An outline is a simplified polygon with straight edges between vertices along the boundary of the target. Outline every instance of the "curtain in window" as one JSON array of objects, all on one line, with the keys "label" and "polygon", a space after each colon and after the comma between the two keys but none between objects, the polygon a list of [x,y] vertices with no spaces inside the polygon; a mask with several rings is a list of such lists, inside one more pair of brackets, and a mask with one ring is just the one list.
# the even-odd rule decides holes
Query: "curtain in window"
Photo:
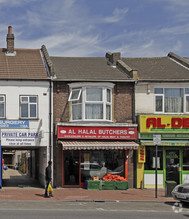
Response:
[{"label": "curtain in window", "polygon": [[163,110],[163,97],[161,96],[156,96],[155,100],[156,106],[156,112],[162,112]]},{"label": "curtain in window", "polygon": [[86,101],[102,101],[102,88],[86,88]]},{"label": "curtain in window", "polygon": [[72,105],[72,120],[81,120],[82,118],[82,104],[75,104],[77,105]]},{"label": "curtain in window", "polygon": [[189,96],[186,96],[186,112],[189,112]]},{"label": "curtain in window", "polygon": [[103,119],[103,104],[86,104],[85,107],[85,119]]},{"label": "curtain in window", "polygon": [[183,89],[181,88],[165,88],[165,112],[171,112],[176,113],[183,112]]}]

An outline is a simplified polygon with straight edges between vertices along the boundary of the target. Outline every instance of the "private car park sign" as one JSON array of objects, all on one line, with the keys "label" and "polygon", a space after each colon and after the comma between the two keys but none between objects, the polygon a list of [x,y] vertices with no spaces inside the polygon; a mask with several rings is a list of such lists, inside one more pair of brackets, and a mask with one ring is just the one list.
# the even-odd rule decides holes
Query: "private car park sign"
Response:
[{"label": "private car park sign", "polygon": [[2,129],[1,132],[1,144],[4,146],[35,146],[37,141],[39,137],[39,133],[32,131],[28,129],[19,130],[15,129]]}]

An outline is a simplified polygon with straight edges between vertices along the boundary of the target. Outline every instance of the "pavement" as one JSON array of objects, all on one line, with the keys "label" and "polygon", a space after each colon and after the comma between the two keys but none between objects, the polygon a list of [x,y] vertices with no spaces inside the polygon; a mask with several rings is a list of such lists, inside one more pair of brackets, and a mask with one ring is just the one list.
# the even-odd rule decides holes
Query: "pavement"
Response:
[{"label": "pavement", "polygon": [[25,200],[30,201],[28,200],[37,201],[92,201],[96,202],[113,201],[131,201],[166,202],[175,202],[172,197],[165,197],[165,193],[164,189],[158,189],[158,198],[155,198],[155,193],[154,189],[133,189],[131,188],[127,190],[90,190],[79,188],[60,188],[54,189],[53,197],[49,198],[44,197],[44,188],[24,187],[19,187],[15,188],[11,187],[3,187],[0,190],[0,200]]},{"label": "pavement", "polygon": [[37,181],[33,180],[27,176],[18,172],[18,171],[10,169],[4,173],[3,178],[3,186],[0,190],[0,200],[14,200],[49,201],[93,201],[97,202],[112,201],[137,201],[160,202],[176,202],[172,197],[165,197],[165,189],[158,189],[157,198],[155,198],[155,189],[136,189],[130,188],[127,190],[89,190],[81,188],[55,188],[54,190],[53,197],[49,198],[44,198],[44,188],[40,187]]}]

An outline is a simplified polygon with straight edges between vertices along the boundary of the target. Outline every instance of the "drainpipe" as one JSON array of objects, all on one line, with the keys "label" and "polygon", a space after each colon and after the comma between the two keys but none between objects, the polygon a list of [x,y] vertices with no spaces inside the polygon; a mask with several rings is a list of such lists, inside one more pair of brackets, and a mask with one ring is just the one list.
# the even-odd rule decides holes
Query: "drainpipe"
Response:
[{"label": "drainpipe", "polygon": [[51,161],[52,157],[52,151],[51,153],[52,149],[52,138],[51,134],[52,130],[52,81],[50,78],[49,85],[49,94],[50,92],[49,99],[49,154],[50,152],[49,157],[49,161]]}]

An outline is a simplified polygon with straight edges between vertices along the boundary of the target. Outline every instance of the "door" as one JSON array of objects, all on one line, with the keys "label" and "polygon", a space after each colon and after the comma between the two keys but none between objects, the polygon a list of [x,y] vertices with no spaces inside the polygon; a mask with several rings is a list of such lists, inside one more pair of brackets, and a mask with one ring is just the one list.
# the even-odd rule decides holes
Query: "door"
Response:
[{"label": "door", "polygon": [[166,150],[166,180],[169,181],[175,181],[178,185],[180,182],[180,176],[179,171],[180,163],[179,154],[179,150]]},{"label": "door", "polygon": [[79,151],[77,150],[67,150],[69,151],[64,151],[64,182],[64,186],[79,186],[80,182],[79,184]]}]

